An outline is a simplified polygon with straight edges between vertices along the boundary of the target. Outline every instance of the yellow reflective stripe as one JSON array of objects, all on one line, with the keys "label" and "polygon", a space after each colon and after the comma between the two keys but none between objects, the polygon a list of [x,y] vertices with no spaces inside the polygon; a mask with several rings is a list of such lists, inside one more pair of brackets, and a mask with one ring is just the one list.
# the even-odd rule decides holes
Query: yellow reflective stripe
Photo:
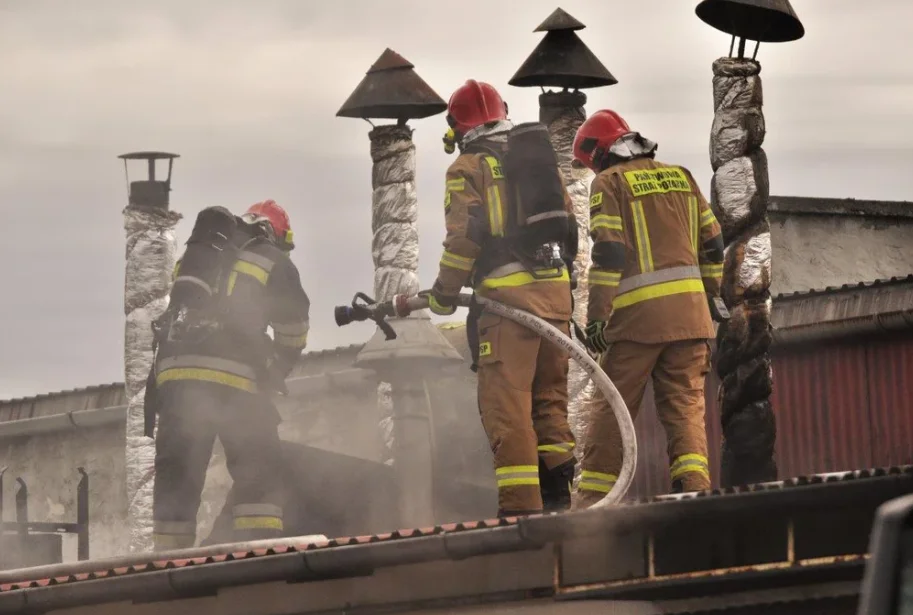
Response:
[{"label": "yellow reflective stripe", "polygon": [[651,246],[646,222],[644,214],[642,201],[636,200],[631,203],[634,226],[637,251],[641,272],[647,272],[652,271],[654,267]]},{"label": "yellow reflective stripe", "polygon": [[492,176],[492,178],[496,180],[504,178],[500,162],[499,163],[498,159],[492,156],[486,156],[485,159],[490,169]]},{"label": "yellow reflective stripe", "polygon": [[622,273],[618,272],[601,271],[597,270],[591,270],[589,273],[589,284],[599,286],[618,287],[621,279]]},{"label": "yellow reflective stripe", "polygon": [[456,179],[451,179],[446,181],[446,187],[448,191],[463,191],[465,188],[465,178],[460,178]]},{"label": "yellow reflective stripe", "polygon": [[195,533],[189,534],[173,534],[153,532],[153,543],[155,551],[175,550],[180,549],[192,548],[195,543]]},{"label": "yellow reflective stripe", "polygon": [[308,334],[306,333],[298,335],[288,335],[279,333],[275,333],[275,340],[279,345],[292,348],[302,348],[306,346],[307,342]]},{"label": "yellow reflective stripe", "polygon": [[266,285],[269,277],[269,272],[261,266],[248,262],[238,260],[233,266],[233,271],[251,276],[264,285]]},{"label": "yellow reflective stripe", "polygon": [[173,271],[173,275],[172,278],[174,281],[178,276],[179,272],[181,263],[181,259],[178,259],[175,264]]},{"label": "yellow reflective stripe", "polygon": [[575,447],[575,443],[570,442],[568,443],[546,444],[537,446],[538,452],[556,452],[560,453],[569,452]]},{"label": "yellow reflective stripe", "polygon": [[153,530],[154,534],[165,535],[194,535],[196,531],[196,522],[176,521],[171,521],[153,520]]},{"label": "yellow reflective stripe", "polygon": [[702,277],[713,278],[721,278],[723,273],[723,264],[704,264],[700,265],[700,269]]},{"label": "yellow reflective stripe", "polygon": [[711,225],[717,221],[717,220],[712,210],[708,208],[708,209],[701,214],[700,219],[701,223],[700,224],[701,228]]},{"label": "yellow reflective stripe", "polygon": [[497,485],[500,488],[523,485],[539,485],[538,465],[520,465],[518,466],[507,466],[496,468]]},{"label": "yellow reflective stripe", "polygon": [[236,271],[232,271],[229,276],[227,287],[227,295],[231,295],[237,280],[238,273]]},{"label": "yellow reflective stripe", "polygon": [[693,196],[688,196],[689,216],[689,220],[692,242],[693,253],[698,254],[699,238],[699,224],[698,203],[697,198]]},{"label": "yellow reflective stripe", "polygon": [[211,382],[226,385],[253,393],[257,392],[257,388],[256,383],[247,378],[215,370],[202,368],[175,368],[164,370],[157,375],[156,382],[159,385],[170,381],[191,380]]},{"label": "yellow reflective stripe", "polygon": [[474,265],[475,259],[464,257],[448,251],[444,251],[440,261],[440,265],[449,267],[465,271],[471,271]]},{"label": "yellow reflective stripe", "polygon": [[[569,282],[570,280],[567,270],[563,269],[560,276],[542,279],[537,279],[533,277],[531,273],[525,271],[519,272],[496,278],[487,278],[481,283],[481,287],[491,289],[523,286],[534,283],[543,282]],[[537,270],[537,273],[544,275],[553,275],[559,272],[559,269],[549,269]]]},{"label": "yellow reflective stripe", "polygon": [[283,530],[283,522],[281,518],[272,516],[241,516],[234,518],[234,529],[238,530],[257,529],[266,529]]},{"label": "yellow reflective stripe", "polygon": [[606,473],[583,470],[581,472],[581,479],[578,485],[579,490],[607,493],[611,491],[618,479],[617,475],[610,474]]},{"label": "yellow reflective stripe", "polygon": [[613,302],[613,307],[617,309],[625,307],[648,300],[679,294],[688,293],[705,293],[702,280],[698,279],[688,279],[661,283],[644,287],[617,296]]},{"label": "yellow reflective stripe", "polygon": [[671,478],[674,480],[684,474],[691,472],[697,472],[709,478],[709,464],[708,460],[705,456],[697,454],[685,454],[676,458],[670,468]]},{"label": "yellow reflective stripe", "polygon": [[653,169],[635,170],[625,172],[624,176],[630,187],[634,197],[640,197],[650,194],[663,194],[671,192],[692,192],[691,185],[683,171],[677,167],[661,167]]},{"label": "yellow reflective stripe", "polygon": [[609,230],[615,230],[619,231],[623,230],[622,219],[620,216],[611,216],[604,214],[597,214],[591,218],[591,230],[594,230],[598,228],[605,228]]},{"label": "yellow reflective stripe", "polygon": [[488,208],[490,228],[492,236],[499,237],[504,235],[504,227],[503,210],[501,201],[500,192],[497,186],[492,186],[488,188]]}]

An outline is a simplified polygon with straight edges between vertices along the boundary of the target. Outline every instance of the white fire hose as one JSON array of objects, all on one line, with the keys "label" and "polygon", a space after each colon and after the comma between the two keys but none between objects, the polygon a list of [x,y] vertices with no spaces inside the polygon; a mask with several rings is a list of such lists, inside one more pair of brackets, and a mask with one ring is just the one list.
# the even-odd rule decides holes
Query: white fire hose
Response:
[{"label": "white fire hose", "polygon": [[[623,463],[617,481],[608,494],[591,508],[606,507],[620,502],[632,484],[636,468],[637,452],[636,434],[631,416],[621,396],[612,382],[584,347],[541,318],[522,310],[477,295],[475,301],[486,310],[525,326],[547,340],[566,350],[574,360],[579,363],[608,401],[619,427],[623,450]],[[424,293],[414,297],[398,295],[388,302],[379,303],[359,292],[350,306],[338,306],[335,311],[336,322],[340,327],[355,321],[373,320],[386,334],[388,339],[395,338],[395,333],[384,319],[388,317],[402,318],[417,310],[428,308],[428,298]],[[463,307],[469,307],[472,295],[464,293],[459,295],[457,304]],[[360,298],[365,303],[357,303]]]}]

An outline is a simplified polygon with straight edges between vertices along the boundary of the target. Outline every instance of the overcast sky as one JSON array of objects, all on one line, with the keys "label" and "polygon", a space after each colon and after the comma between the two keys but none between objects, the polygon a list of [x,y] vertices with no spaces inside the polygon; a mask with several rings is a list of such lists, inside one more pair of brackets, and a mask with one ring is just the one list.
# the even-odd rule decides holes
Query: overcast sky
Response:
[{"label": "overcast sky", "polygon": [[[216,203],[239,211],[254,201],[272,197],[289,210],[298,246],[292,254],[312,303],[311,350],[364,341],[373,331],[369,325],[336,328],[331,307],[372,286],[368,124],[334,115],[386,46],[402,54],[444,99],[468,77],[488,81],[501,90],[516,121],[536,119],[538,90],[507,87],[508,80],[543,36],[531,31],[558,5],[589,26],[578,34],[619,80],[619,85],[589,91],[588,111],[614,107],[637,129],[660,143],[660,159],[689,166],[709,193],[708,135],[712,120],[711,62],[728,51],[729,37],[708,27],[694,15],[695,0],[502,0],[336,0],[153,0],[0,0],[0,205],[4,219],[0,348],[0,399],[122,380],[124,241],[122,210],[127,196],[118,153],[152,149],[177,152],[171,206],[185,215],[177,237],[182,244],[198,209]],[[808,32],[800,42],[761,46],[772,194],[913,200],[913,64],[909,61],[913,2],[909,0],[792,0]],[[432,284],[443,236],[442,177],[450,160],[439,141],[447,125],[441,115],[413,123],[417,148],[421,247],[420,274],[424,287]]]}]

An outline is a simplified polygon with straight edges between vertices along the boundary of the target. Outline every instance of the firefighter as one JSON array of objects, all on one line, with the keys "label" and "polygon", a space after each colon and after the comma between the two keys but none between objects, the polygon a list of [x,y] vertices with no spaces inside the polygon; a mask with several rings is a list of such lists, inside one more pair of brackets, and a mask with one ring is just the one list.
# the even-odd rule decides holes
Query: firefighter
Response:
[{"label": "firefighter", "polygon": [[[534,145],[524,150],[529,157],[538,157],[553,170],[541,173],[542,166],[521,166],[515,171],[502,166],[514,128],[504,101],[492,85],[470,80],[455,91],[449,101],[447,119],[451,129],[444,140],[446,150],[458,145],[461,152],[447,171],[445,198],[446,235],[439,273],[429,296],[430,309],[440,316],[454,313],[456,296],[465,285],[481,296],[529,311],[567,333],[572,310],[570,265],[576,253],[576,222],[570,237],[567,230],[568,216],[573,220],[572,205],[558,170],[554,151],[541,124],[548,152]],[[482,422],[493,452],[499,499],[499,517],[564,510],[570,507],[570,485],[575,471],[574,439],[567,420],[567,392],[568,354],[517,323],[481,309],[475,302],[466,325],[478,381],[478,400]],[[551,233],[563,240],[556,259],[553,244],[548,244],[545,258],[530,257],[507,238],[514,237],[523,204],[532,205],[532,197],[521,203],[525,168],[531,173],[539,172],[537,194],[550,194],[553,200],[543,206],[556,208],[552,221],[564,217],[563,226],[555,226]],[[542,140],[532,131],[525,131],[525,138]]]},{"label": "firefighter", "polygon": [[[640,408],[648,377],[652,376],[656,409],[667,436],[672,491],[676,492],[705,490],[711,487],[704,417],[704,384],[710,368],[710,339],[715,335],[713,320],[717,319],[724,252],[720,226],[689,170],[655,161],[656,144],[633,131],[614,110],[597,111],[579,127],[574,143],[574,166],[584,166],[596,173],[590,192],[590,227],[593,243],[586,334],[589,349],[600,354],[600,364],[619,391],[634,418]],[[615,484],[622,462],[622,447],[617,423],[604,397],[600,393],[590,406],[590,417],[581,463],[581,475],[574,501],[574,509],[585,508],[600,500]]]},{"label": "firefighter", "polygon": [[[216,435],[224,447],[227,467],[239,496],[233,512],[235,540],[242,541],[283,535],[281,486],[276,479],[280,465],[279,415],[270,398],[271,393],[286,392],[284,382],[306,345],[309,322],[309,301],[288,252],[294,247],[288,215],[271,199],[251,206],[239,220],[222,207],[202,211],[184,253],[175,270],[176,278],[157,349],[154,370],[155,403],[158,415],[153,512],[155,550],[191,547],[195,543],[196,519],[206,474]],[[181,290],[205,288],[206,302],[188,309]],[[229,227],[199,229],[214,218],[227,222]],[[212,237],[228,241],[223,247],[212,243]],[[272,327],[272,340],[267,333],[267,327]]]}]

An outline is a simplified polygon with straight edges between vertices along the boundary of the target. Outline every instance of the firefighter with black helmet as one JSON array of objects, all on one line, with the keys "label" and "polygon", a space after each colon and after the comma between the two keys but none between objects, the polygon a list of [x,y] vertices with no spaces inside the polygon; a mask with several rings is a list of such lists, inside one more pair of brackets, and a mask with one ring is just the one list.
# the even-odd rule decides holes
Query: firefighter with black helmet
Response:
[{"label": "firefighter with black helmet", "polygon": [[[464,286],[471,286],[477,295],[529,311],[567,333],[572,312],[571,269],[577,249],[576,223],[569,195],[558,171],[557,160],[544,127],[538,124],[513,125],[508,118],[507,106],[493,86],[470,79],[453,93],[448,105],[449,130],[443,141],[448,152],[459,146],[460,154],[447,171],[444,204],[447,231],[438,275],[429,297],[430,309],[437,314],[453,314],[456,296]],[[499,517],[568,509],[575,464],[573,436],[567,421],[567,390],[568,354],[520,325],[474,305],[470,309],[467,332],[478,376],[478,397],[482,422],[493,450],[499,497]],[[512,150],[509,145],[515,141],[521,145]]]},{"label": "firefighter with black helmet", "polygon": [[168,310],[157,322],[156,355],[150,383],[158,420],[153,511],[155,550],[192,547],[196,537],[196,519],[207,469],[217,435],[225,449],[226,463],[239,497],[233,511],[235,540],[248,540],[275,537],[283,533],[281,485],[275,479],[281,460],[278,413],[269,395],[286,392],[284,382],[306,345],[309,322],[309,301],[289,253],[294,246],[287,213],[271,199],[251,206],[239,219],[222,207],[211,207],[200,212],[184,253],[178,262]]},{"label": "firefighter with black helmet", "polygon": [[[656,144],[633,130],[614,110],[597,111],[579,127],[574,143],[575,166],[586,166],[595,173],[590,192],[590,231],[594,241],[589,283],[587,346],[601,355],[600,365],[616,386],[633,416],[639,411],[648,378],[652,375],[656,410],[667,435],[671,486],[675,492],[704,490],[711,487],[705,427],[704,386],[710,367],[710,340],[715,334],[713,320],[724,317],[719,302],[724,253],[720,226],[691,173],[686,168],[655,161]],[[581,462],[581,474],[573,508],[585,508],[600,500],[615,484],[622,461],[621,436],[607,400],[600,393],[588,409],[590,419]]]}]

